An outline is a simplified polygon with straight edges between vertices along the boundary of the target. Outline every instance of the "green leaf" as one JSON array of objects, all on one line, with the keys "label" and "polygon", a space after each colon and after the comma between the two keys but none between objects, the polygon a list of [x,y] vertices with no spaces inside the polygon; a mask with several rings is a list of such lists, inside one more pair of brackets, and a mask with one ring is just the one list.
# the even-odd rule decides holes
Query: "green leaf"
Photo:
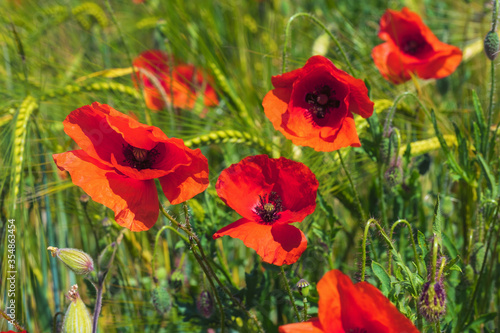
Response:
[{"label": "green leaf", "polygon": [[483,111],[479,99],[475,90],[472,90],[472,94],[474,109],[479,127],[482,134],[485,130],[487,125],[486,124]]},{"label": "green leaf", "polygon": [[467,175],[457,162],[454,156],[450,150],[442,134],[439,130],[436,119],[435,115],[434,110],[431,109],[431,119],[440,145],[444,152],[447,157],[448,164],[452,171],[462,179],[469,183],[469,179],[468,179]]},{"label": "green leaf", "polygon": [[434,233],[438,239],[439,245],[442,246],[442,236],[441,232],[442,228],[442,219],[443,219],[440,207],[440,202],[439,195],[438,195],[434,209],[433,234]]},{"label": "green leaf", "polygon": [[492,320],[497,316],[497,312],[491,312],[493,313],[488,313],[480,316],[475,320],[464,328],[463,330],[464,332],[467,330],[471,329],[476,331],[479,332],[480,326],[485,323]]},{"label": "green leaf", "polygon": [[485,176],[487,183],[489,191],[490,189],[490,194],[492,198],[496,198],[497,196],[497,186],[496,184],[494,175],[492,174],[488,164],[481,155],[477,155],[477,159]]},{"label": "green leaf", "polygon": [[381,289],[382,293],[387,297],[389,293],[391,288],[391,281],[390,277],[383,267],[378,263],[374,261],[372,261],[372,263],[371,267],[374,274],[377,277],[381,283]]},{"label": "green leaf", "polygon": [[469,161],[469,154],[467,146],[467,142],[465,139],[461,129],[459,129],[457,125],[453,123],[454,128],[456,137],[457,138],[457,142],[459,157],[459,162],[462,167],[465,167],[466,171],[468,169]]},{"label": "green leaf", "polygon": [[461,259],[460,256],[456,256],[456,257],[447,263],[444,268],[443,273],[446,273],[451,270],[455,270],[461,272],[462,272],[461,268],[457,265],[455,264]]}]

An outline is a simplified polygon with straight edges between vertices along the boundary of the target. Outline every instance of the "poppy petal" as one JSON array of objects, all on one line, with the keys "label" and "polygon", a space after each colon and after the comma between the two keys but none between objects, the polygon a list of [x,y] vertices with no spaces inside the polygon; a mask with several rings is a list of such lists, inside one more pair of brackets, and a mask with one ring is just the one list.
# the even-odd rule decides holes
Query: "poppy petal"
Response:
[{"label": "poppy petal", "polygon": [[[318,318],[311,319],[313,320],[303,322],[284,325],[279,327],[279,333],[322,333],[326,331],[324,331]],[[338,330],[332,333],[344,333],[344,330]]]},{"label": "poppy petal", "polygon": [[242,216],[250,220],[254,220],[257,217],[253,209],[259,204],[259,195],[267,195],[273,190],[273,184],[277,177],[277,170],[274,168],[274,175],[270,175],[270,172],[264,172],[262,165],[267,165],[268,157],[261,155],[248,157],[222,171],[216,184],[216,189],[219,197],[230,207]]},{"label": "poppy petal", "polygon": [[53,155],[54,160],[59,169],[68,171],[71,175],[73,183],[83,189],[93,200],[102,204],[114,210],[116,223],[133,231],[141,231],[150,229],[156,222],[158,218],[159,212],[158,194],[153,180],[140,180],[132,179],[117,173],[114,169],[98,161],[82,150],[77,150]]},{"label": "poppy petal", "polygon": [[174,172],[172,172],[158,179],[159,180],[165,195],[171,204],[178,204],[187,200],[204,191],[209,186],[208,173],[208,162],[205,156],[202,154],[200,149],[191,150],[183,145],[185,144],[179,139],[171,139],[172,142],[176,142],[180,146],[184,146],[184,153],[190,159],[190,163],[186,165],[178,165]]},{"label": "poppy petal", "polygon": [[300,222],[308,215],[312,214],[316,207],[316,194],[319,184],[313,172],[305,165],[282,157],[274,161],[274,166],[279,172],[273,191],[279,194],[282,201],[284,211],[283,214],[288,213],[287,217],[283,216],[279,218],[280,223]]},{"label": "poppy petal", "polygon": [[280,266],[284,264],[290,265],[296,262],[307,246],[307,241],[304,234],[298,229],[289,225],[267,225],[243,218],[233,223],[232,223],[216,232],[213,236],[214,239],[227,235],[233,238],[237,238],[243,241],[246,246],[254,249],[264,262]]}]

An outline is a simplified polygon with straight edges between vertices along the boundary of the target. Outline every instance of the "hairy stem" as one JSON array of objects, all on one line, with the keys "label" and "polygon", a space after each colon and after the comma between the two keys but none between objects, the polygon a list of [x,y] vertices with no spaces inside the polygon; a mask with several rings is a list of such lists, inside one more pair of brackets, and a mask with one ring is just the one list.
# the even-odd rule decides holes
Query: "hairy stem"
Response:
[{"label": "hairy stem", "polygon": [[354,70],[348,58],[341,45],[337,39],[326,27],[323,23],[309,13],[297,13],[290,18],[287,24],[285,31],[285,43],[283,48],[283,52],[282,61],[283,61],[282,68],[282,73],[286,72],[286,63],[287,51],[289,40],[291,23],[298,17],[306,17],[310,19],[324,30],[327,34],[334,42],[339,49],[344,59],[350,70],[351,74],[354,74]]},{"label": "hairy stem", "polygon": [[300,315],[298,309],[296,305],[295,300],[292,293],[289,285],[288,280],[285,273],[283,265],[281,266],[280,266],[282,278],[284,283],[285,288],[288,294],[289,298],[291,302],[296,316],[298,321],[301,321]]},{"label": "hairy stem", "polygon": [[338,149],[337,152],[343,169],[346,174],[354,195],[356,204],[357,205],[358,213],[361,217],[364,222],[366,220],[366,216],[361,204],[358,194],[351,177],[350,173],[347,168],[344,162],[342,155]]}]

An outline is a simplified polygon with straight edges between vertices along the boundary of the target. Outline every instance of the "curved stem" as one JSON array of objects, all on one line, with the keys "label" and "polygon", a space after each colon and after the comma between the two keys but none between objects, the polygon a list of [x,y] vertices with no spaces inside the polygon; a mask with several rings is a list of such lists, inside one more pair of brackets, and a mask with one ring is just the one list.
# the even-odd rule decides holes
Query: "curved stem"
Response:
[{"label": "curved stem", "polygon": [[346,167],[341,152],[340,154],[340,150],[337,150],[338,155],[342,166],[346,174],[351,187],[354,194],[355,199],[358,210],[358,212],[364,222],[366,220],[366,216],[363,209],[356,189],[353,183],[350,173]]},{"label": "curved stem", "polygon": [[284,44],[282,60],[283,61],[282,68],[282,73],[286,72],[286,61],[288,41],[289,41],[290,29],[291,24],[296,18],[301,17],[306,17],[310,19],[315,23],[321,27],[334,42],[339,49],[344,59],[350,70],[351,74],[354,74],[354,70],[348,58],[341,45],[337,39],[327,28],[323,23],[309,13],[297,13],[290,18],[287,24],[285,31],[285,44]]},{"label": "curved stem", "polygon": [[362,283],[365,279],[366,261],[366,244],[368,235],[368,231],[371,224],[374,222],[376,223],[376,219],[371,218],[366,222],[362,241],[362,263],[361,270],[362,268],[361,275],[361,281]]},{"label": "curved stem", "polygon": [[[395,227],[401,223],[402,223],[406,224],[409,229],[410,233],[410,237],[414,254],[415,261],[417,268],[419,276],[423,276],[421,271],[420,262],[415,242],[411,225],[407,220],[403,219],[399,219],[392,225],[390,233],[390,237],[389,237],[392,242],[393,238],[393,234]],[[388,261],[389,259],[389,273],[391,273],[391,264],[392,256],[389,256]]]},{"label": "curved stem", "polygon": [[17,330],[23,331],[25,329],[14,320],[5,312],[1,309],[0,310],[0,315],[7,321],[15,327],[16,327]]},{"label": "curved stem", "polygon": [[155,241],[153,250],[152,265],[151,263],[152,269],[152,275],[154,283],[157,284],[158,280],[155,273],[156,271],[156,256],[157,248],[161,234],[163,231],[169,229],[176,233],[177,235],[187,243],[189,243],[189,240],[175,229],[170,226],[163,226],[157,233],[155,239]]},{"label": "curved stem", "polygon": [[414,93],[409,92],[405,92],[399,95],[398,95],[394,101],[393,105],[389,111],[384,124],[384,132],[385,134],[388,130],[389,126],[391,125],[393,116],[397,106],[400,101],[408,96],[415,98],[418,103],[423,109],[427,116],[430,118],[430,113],[429,111],[421,101]]},{"label": "curved stem", "polygon": [[286,273],[285,273],[283,265],[281,267],[280,265],[281,273],[286,291],[287,291],[289,298],[293,306],[294,311],[298,321],[300,322],[301,320],[299,312],[295,302],[295,300],[292,293],[289,285],[288,280],[286,277]]}]

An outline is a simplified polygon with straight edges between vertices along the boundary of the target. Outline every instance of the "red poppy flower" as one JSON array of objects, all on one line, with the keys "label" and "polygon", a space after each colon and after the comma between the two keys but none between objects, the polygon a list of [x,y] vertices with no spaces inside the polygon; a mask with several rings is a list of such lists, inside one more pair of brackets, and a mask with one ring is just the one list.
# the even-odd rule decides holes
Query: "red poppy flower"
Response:
[{"label": "red poppy flower", "polygon": [[135,83],[137,76],[142,81],[144,88],[144,94],[147,106],[153,110],[160,110],[165,108],[168,103],[173,103],[174,107],[185,109],[192,109],[197,99],[200,89],[204,89],[203,97],[205,106],[209,107],[218,105],[219,103],[216,93],[212,85],[212,78],[204,74],[193,65],[180,64],[170,69],[170,64],[176,62],[174,58],[159,50],[150,50],[144,52],[134,60],[133,65],[139,71],[132,76]]},{"label": "red poppy flower", "polygon": [[381,18],[378,37],[387,42],[375,47],[372,51],[372,57],[377,67],[384,78],[396,84],[402,83],[411,79],[412,72],[422,79],[441,78],[446,77],[455,71],[462,59],[462,53],[459,48],[441,42],[423,22],[419,16],[405,7],[401,12],[388,9]]},{"label": "red poppy flower", "polygon": [[294,333],[309,332],[318,333],[322,332],[337,333],[357,332],[362,333],[419,333],[409,319],[399,312],[395,306],[376,288],[367,282],[361,282],[354,285],[348,276],[337,270],[332,270],[325,274],[318,284],[317,289],[319,294],[318,313],[319,318],[315,318],[310,321],[286,325],[279,327],[279,333]]},{"label": "red poppy flower", "polygon": [[181,139],[169,138],[157,127],[144,125],[106,105],[95,102],[91,105],[84,106],[71,112],[63,122],[65,132],[83,149],[52,155],[59,169],[69,171],[74,184],[80,187],[95,201],[113,209],[117,223],[133,231],[149,230],[156,222],[159,214],[159,201],[154,179],[158,177],[165,195],[172,204],[178,204],[205,190],[208,185],[208,162],[199,149],[193,150],[186,147]]},{"label": "red poppy flower", "polygon": [[217,181],[216,187],[218,195],[225,203],[243,217],[213,234],[214,239],[227,235],[232,237],[241,239],[245,245],[257,251],[263,261],[276,265],[291,264],[296,262],[307,246],[307,241],[304,234],[298,229],[288,223],[300,222],[315,210],[318,182],[315,176],[308,167],[301,163],[292,161],[282,157],[278,159],[270,159],[266,154],[248,157],[224,170]]},{"label": "red poppy flower", "polygon": [[332,62],[323,56],[313,56],[306,63],[304,67],[284,74],[272,77],[272,83],[275,88],[264,97],[263,104],[265,113],[272,123],[275,129],[279,131],[296,145],[309,146],[318,151],[332,151],[349,146],[359,147],[361,145],[357,134],[352,113],[356,113],[365,118],[370,117],[373,112],[373,103],[369,100],[366,87],[363,81],[352,77],[343,71],[336,68]]}]

